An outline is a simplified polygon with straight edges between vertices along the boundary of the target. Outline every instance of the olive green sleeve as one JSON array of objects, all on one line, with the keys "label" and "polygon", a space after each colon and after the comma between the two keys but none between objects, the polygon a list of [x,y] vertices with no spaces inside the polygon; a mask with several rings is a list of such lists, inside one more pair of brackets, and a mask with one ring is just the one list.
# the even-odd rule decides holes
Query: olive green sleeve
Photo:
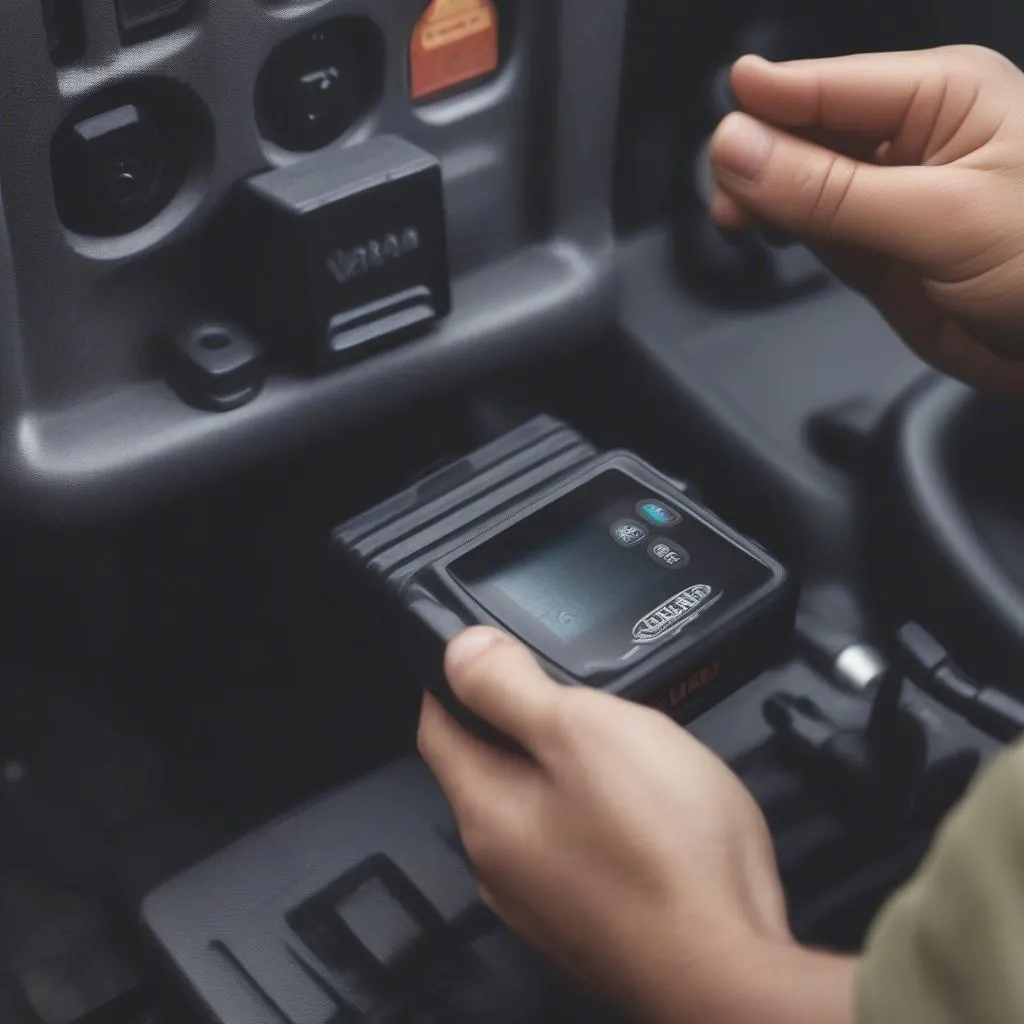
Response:
[{"label": "olive green sleeve", "polygon": [[944,825],[916,878],[886,906],[872,930],[860,970],[858,1024],[1007,1024],[1024,1020],[1024,746],[1018,746],[995,759]]}]

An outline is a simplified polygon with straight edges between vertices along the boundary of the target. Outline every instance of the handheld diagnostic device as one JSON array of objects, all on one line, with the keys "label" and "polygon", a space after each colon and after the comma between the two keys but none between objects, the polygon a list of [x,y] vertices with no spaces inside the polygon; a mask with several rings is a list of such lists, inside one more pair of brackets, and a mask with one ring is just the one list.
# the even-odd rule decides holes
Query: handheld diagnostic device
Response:
[{"label": "handheld diagnostic device", "polygon": [[794,589],[784,568],[763,550],[689,498],[680,487],[629,452],[599,454],[568,429],[545,416],[337,530],[336,537],[345,564],[358,570],[347,596],[358,601],[368,579],[375,580],[378,605],[371,619],[401,635],[400,645],[409,666],[463,723],[486,735],[491,731],[460,707],[439,672],[444,645],[463,628],[479,624],[498,625],[530,646],[553,677],[567,684],[591,686],[664,709],[683,721],[690,720],[782,656],[793,633]]}]

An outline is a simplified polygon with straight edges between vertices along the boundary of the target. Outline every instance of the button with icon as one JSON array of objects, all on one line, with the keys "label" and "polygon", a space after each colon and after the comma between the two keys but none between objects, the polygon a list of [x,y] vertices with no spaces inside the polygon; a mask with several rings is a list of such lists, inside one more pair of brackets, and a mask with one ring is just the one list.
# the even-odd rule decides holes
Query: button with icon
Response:
[{"label": "button with icon", "polygon": [[623,519],[616,522],[613,526],[611,532],[614,539],[623,547],[632,548],[644,542],[648,536],[648,531],[640,524],[632,520]]},{"label": "button with icon", "polygon": [[670,569],[678,569],[688,564],[690,559],[686,551],[671,541],[663,538],[657,538],[651,542],[647,549],[650,557],[656,562]]},{"label": "button with icon", "polygon": [[638,514],[652,524],[663,527],[671,527],[680,522],[682,517],[679,513],[662,502],[655,499],[649,499],[638,504],[637,509]]}]

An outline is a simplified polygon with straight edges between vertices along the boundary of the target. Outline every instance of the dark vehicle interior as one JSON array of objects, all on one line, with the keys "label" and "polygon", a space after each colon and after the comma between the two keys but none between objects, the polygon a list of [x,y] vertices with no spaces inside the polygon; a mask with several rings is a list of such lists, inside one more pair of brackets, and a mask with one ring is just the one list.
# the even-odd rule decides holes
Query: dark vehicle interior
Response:
[{"label": "dark vehicle interior", "polygon": [[[635,452],[785,564],[802,589],[788,654],[688,727],[740,772],[771,824],[799,938],[837,950],[858,950],[877,908],[916,868],[942,818],[986,759],[1023,729],[1021,680],[1007,667],[1024,666],[1024,498],[1015,455],[1023,416],[932,372],[903,346],[868,304],[832,280],[805,248],[760,232],[728,239],[711,226],[705,144],[732,102],[725,69],[743,52],[786,58],[977,41],[1024,60],[1024,8],[996,0],[911,0],[833,5],[805,0],[727,0],[708,8],[649,0],[0,0],[0,1021],[16,1024],[308,1024],[618,1020],[556,977],[483,909],[446,804],[414,749],[421,681],[416,659],[361,613],[360,589],[341,586],[329,539],[338,526],[406,488],[432,489],[465,457],[543,415],[569,446]],[[452,72],[428,60],[451,26],[487,41]],[[329,217],[351,229],[344,240],[327,238]],[[325,256],[330,289],[310,268]]]}]

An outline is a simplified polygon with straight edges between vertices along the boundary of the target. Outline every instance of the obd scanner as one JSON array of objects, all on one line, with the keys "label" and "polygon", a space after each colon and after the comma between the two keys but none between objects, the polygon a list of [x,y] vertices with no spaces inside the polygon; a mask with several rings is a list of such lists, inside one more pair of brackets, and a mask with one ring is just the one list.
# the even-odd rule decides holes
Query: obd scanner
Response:
[{"label": "obd scanner", "polygon": [[682,723],[690,721],[785,655],[793,634],[796,589],[784,568],[763,549],[688,497],[682,488],[630,452],[599,453],[572,430],[550,417],[540,417],[336,529],[334,540],[347,605],[363,608],[384,649],[399,650],[411,675],[432,691],[459,721],[495,743],[506,740],[459,705],[441,672],[444,646],[470,625],[496,625],[527,643],[553,677],[568,685],[590,686],[664,710]]}]

